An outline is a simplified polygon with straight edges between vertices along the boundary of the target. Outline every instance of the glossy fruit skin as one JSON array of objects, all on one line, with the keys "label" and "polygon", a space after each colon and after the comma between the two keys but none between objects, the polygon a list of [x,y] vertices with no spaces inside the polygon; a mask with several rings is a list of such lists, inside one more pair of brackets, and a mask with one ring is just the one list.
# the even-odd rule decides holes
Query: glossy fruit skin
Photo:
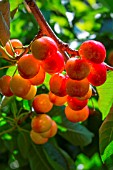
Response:
[{"label": "glossy fruit skin", "polygon": [[31,51],[34,57],[39,60],[43,60],[57,52],[58,49],[56,44],[54,40],[52,38],[45,36],[44,36],[40,38],[35,40],[31,45]]},{"label": "glossy fruit skin", "polygon": [[51,128],[52,124],[52,119],[50,118],[51,117],[46,114],[40,114],[36,116],[37,117],[32,118],[31,125],[32,129],[36,132],[38,133],[42,133],[45,132]]},{"label": "glossy fruit skin", "polygon": [[10,88],[13,94],[20,97],[24,97],[26,94],[27,96],[27,94],[29,91],[31,87],[31,86],[30,82],[26,79],[25,79],[18,74],[17,75],[15,74],[12,78],[10,82]]},{"label": "glossy fruit skin", "polygon": [[49,94],[49,98],[52,103],[57,106],[60,106],[64,105],[67,101],[67,95],[62,97],[58,96],[54,94],[50,91]]},{"label": "glossy fruit skin", "polygon": [[38,96],[37,94],[33,100],[32,107],[33,105],[33,107],[37,114],[38,113],[45,113],[49,112],[52,108],[53,107],[53,103],[51,103],[49,99],[49,95],[47,94],[39,94]]},{"label": "glossy fruit skin", "polygon": [[42,137],[50,138],[56,135],[56,134],[58,130],[56,122],[53,120],[52,119],[52,124],[51,128],[47,131],[42,133],[40,133]]},{"label": "glossy fruit skin", "polygon": [[88,117],[89,115],[89,110],[88,106],[86,106],[81,110],[76,111],[71,109],[69,106],[66,106],[65,109],[65,114],[68,120],[74,123],[81,122],[85,121]]},{"label": "glossy fruit skin", "polygon": [[66,95],[67,95],[66,90],[66,86],[67,78],[69,77],[67,77],[61,73],[55,73],[55,75],[54,73],[50,79],[49,83],[50,87],[50,91],[54,94],[58,96],[62,97]]},{"label": "glossy fruit skin", "polygon": [[37,87],[32,85],[31,86],[31,87],[27,94],[24,96],[23,95],[23,99],[30,100],[32,100],[35,96],[37,91]]},{"label": "glossy fruit skin", "polygon": [[0,92],[1,94],[6,96],[9,97],[13,95],[12,91],[10,89],[10,85],[11,77],[7,75],[5,75],[1,77],[0,80]]},{"label": "glossy fruit skin", "polygon": [[89,40],[84,42],[81,44],[81,45],[79,49],[79,53],[80,57],[86,59],[91,62],[96,63],[98,64],[103,62],[105,60],[106,56],[106,50],[103,44],[100,42],[93,40]]},{"label": "glossy fruit skin", "polygon": [[64,58],[60,52],[58,50],[57,52],[48,57],[44,60],[42,62],[42,66],[45,71],[50,74],[53,74],[58,72],[62,72],[64,69]]},{"label": "glossy fruit skin", "polygon": [[91,70],[90,73],[87,78],[88,78],[89,82],[94,86],[99,86],[103,84],[106,80],[107,74],[106,65],[105,67],[104,63],[100,63],[102,64],[92,64]]},{"label": "glossy fruit skin", "polygon": [[19,73],[23,78],[27,79],[31,78],[37,75],[39,71],[40,67],[40,62],[39,64],[38,60],[35,59],[32,54],[26,54],[22,56],[18,61],[18,66],[17,64]]},{"label": "glossy fruit skin", "polygon": [[40,135],[40,133],[36,133],[35,131],[31,130],[30,132],[30,136],[32,140],[35,144],[45,144],[48,140],[48,138],[45,138]]},{"label": "glossy fruit skin", "polygon": [[68,79],[66,83],[66,91],[69,96],[74,97],[84,97],[82,96],[86,95],[87,91],[88,93],[89,87],[89,82],[87,78],[84,79],[79,81],[77,80],[73,80],[69,78]]},{"label": "glossy fruit skin", "polygon": [[[20,48],[16,49],[15,48],[20,47],[24,46],[23,45],[21,41],[17,39],[11,39],[10,41],[12,45],[13,49],[14,48],[14,52],[18,55],[22,53],[23,51],[23,49],[18,49]],[[9,42],[7,42],[5,47],[7,51],[10,55],[14,56],[14,54],[12,50]]]},{"label": "glossy fruit skin", "polygon": [[69,77],[72,79],[77,80],[81,80],[87,77],[90,72],[90,65],[86,60],[78,58],[73,57],[69,59],[66,64],[65,68]]},{"label": "glossy fruit skin", "polygon": [[40,68],[38,74],[32,78],[29,79],[29,80],[32,85],[36,85],[37,86],[43,83],[45,79],[45,76],[46,74],[44,70],[41,66],[40,64]]},{"label": "glossy fruit skin", "polygon": [[85,100],[91,98],[92,94],[92,88],[90,84],[89,89],[85,96],[81,97],[76,97],[80,100]]},{"label": "glossy fruit skin", "polygon": [[67,99],[67,103],[69,107],[73,110],[77,110],[75,111],[83,109],[87,104],[88,103],[88,99],[84,100],[80,100],[75,97],[68,96]]}]

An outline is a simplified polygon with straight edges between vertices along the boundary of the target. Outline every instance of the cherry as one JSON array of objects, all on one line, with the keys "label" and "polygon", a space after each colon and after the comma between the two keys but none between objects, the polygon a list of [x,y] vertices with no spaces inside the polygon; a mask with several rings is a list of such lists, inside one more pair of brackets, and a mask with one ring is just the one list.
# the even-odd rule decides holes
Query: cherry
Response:
[{"label": "cherry", "polygon": [[69,77],[72,79],[79,80],[81,80],[87,77],[90,71],[90,66],[88,62],[86,62],[86,60],[78,58],[73,57],[69,59],[66,64],[65,68]]},{"label": "cherry", "polygon": [[66,95],[67,94],[66,91],[66,87],[67,77],[61,73],[55,73],[55,75],[54,73],[50,79],[49,83],[50,87],[50,91],[56,95],[62,97]]},{"label": "cherry", "polygon": [[12,78],[10,82],[10,88],[13,94],[20,97],[24,97],[26,94],[27,96],[27,94],[29,91],[31,87],[31,86],[30,82],[26,79],[25,79],[19,75],[17,74],[15,74]]},{"label": "cherry", "polygon": [[52,55],[54,55],[54,53],[56,53],[58,49],[56,44],[54,40],[52,38],[45,36],[44,36],[40,38],[35,40],[31,45],[31,51],[34,57],[39,60],[43,60]]},{"label": "cherry", "polygon": [[89,82],[87,78],[86,78],[82,80],[77,81],[79,80],[73,80],[69,78],[68,77],[66,84],[66,91],[69,96],[74,97],[82,97],[87,94],[87,93],[89,89]]},{"label": "cherry", "polygon": [[58,129],[57,126],[56,122],[53,120],[52,119],[52,124],[51,128],[47,131],[39,134],[41,134],[41,136],[48,138],[52,137],[56,135]]},{"label": "cherry", "polygon": [[52,121],[51,117],[46,114],[38,114],[36,117],[32,118],[31,125],[32,128],[35,132],[40,133],[45,132],[50,129],[52,125]]},{"label": "cherry", "polygon": [[37,75],[35,74],[38,74],[40,68],[40,64],[39,64],[38,60],[35,59],[32,54],[26,54],[22,56],[18,61],[18,70],[20,75],[24,78],[28,79],[33,77]]},{"label": "cherry", "polygon": [[75,97],[68,96],[67,99],[68,106],[72,109],[78,111],[76,110],[81,110],[82,109],[87,105],[88,101],[88,99],[84,100],[80,100]]},{"label": "cherry", "polygon": [[[7,51],[10,55],[14,56],[14,53],[16,53],[18,55],[22,53],[23,51],[22,46],[23,48],[23,45],[21,41],[17,39],[12,39],[10,40],[11,44],[10,46],[10,44],[8,41],[5,46],[5,47]],[[14,52],[13,51],[11,47],[12,44],[12,46],[14,50]]]},{"label": "cherry", "polygon": [[58,96],[54,94],[50,91],[49,94],[49,98],[52,103],[57,106],[60,106],[64,105],[67,101],[67,95],[62,97]]},{"label": "cherry", "polygon": [[102,64],[92,64],[90,73],[87,78],[88,78],[89,82],[93,85],[95,86],[99,86],[103,84],[106,80],[106,74],[107,76],[106,72],[107,74],[106,65],[105,67],[104,63],[100,63]]},{"label": "cherry", "polygon": [[80,57],[86,59],[91,62],[97,63],[97,64],[101,63],[105,60],[106,56],[106,50],[103,44],[100,42],[93,40],[89,40],[84,42],[83,42],[80,47],[79,49],[79,53]]},{"label": "cherry", "polygon": [[37,87],[32,85],[31,86],[31,87],[27,94],[24,96],[23,95],[23,99],[30,100],[34,98],[36,94],[37,90]]},{"label": "cherry", "polygon": [[64,58],[60,52],[58,50],[57,52],[51,55],[44,60],[42,62],[42,66],[47,73],[51,74],[59,72],[62,72],[64,69]]},{"label": "cherry", "polygon": [[40,66],[40,67],[39,71],[37,75],[30,79],[29,80],[32,85],[36,85],[37,86],[43,83],[45,79],[45,73],[44,69]]},{"label": "cherry", "polygon": [[36,132],[32,130],[30,132],[30,136],[32,140],[35,144],[43,144],[47,142],[48,140],[48,138],[41,137],[43,136],[41,134]]},{"label": "cherry", "polygon": [[65,109],[65,114],[68,120],[74,123],[85,121],[88,117],[89,115],[89,110],[88,106],[86,106],[81,110],[76,111],[71,109],[69,106],[66,106]]},{"label": "cherry", "polygon": [[89,89],[85,96],[81,97],[76,97],[80,100],[84,100],[89,99],[92,95],[92,88],[90,84]]},{"label": "cherry", "polygon": [[33,105],[34,110],[38,113],[45,113],[49,112],[52,108],[53,107],[53,103],[49,100],[49,95],[47,94],[39,94],[38,96],[37,94],[33,100],[32,107]]},{"label": "cherry", "polygon": [[13,95],[12,91],[10,89],[10,85],[11,77],[7,75],[5,75],[1,77],[0,80],[0,92],[1,94],[6,96],[9,97]]}]

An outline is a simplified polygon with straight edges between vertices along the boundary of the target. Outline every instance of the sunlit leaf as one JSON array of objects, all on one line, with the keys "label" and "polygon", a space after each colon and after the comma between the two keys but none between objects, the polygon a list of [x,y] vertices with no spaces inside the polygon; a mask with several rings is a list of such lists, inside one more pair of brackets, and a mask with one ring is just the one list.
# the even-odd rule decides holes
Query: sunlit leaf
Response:
[{"label": "sunlit leaf", "polygon": [[113,155],[113,150],[110,148],[113,148],[113,108],[112,106],[108,115],[101,126],[99,132],[99,142],[100,152],[103,162],[105,162],[105,160],[109,159],[110,156]]},{"label": "sunlit leaf", "polygon": [[98,87],[97,86],[97,90],[99,95],[98,105],[99,109],[102,113],[102,119],[104,119],[107,115],[109,112],[111,106],[113,102],[113,92],[112,94],[113,88],[113,73],[112,71],[108,72],[107,77],[107,78],[106,82],[102,85]]},{"label": "sunlit leaf", "polygon": [[24,0],[16,0],[14,4],[14,0],[9,0],[10,2],[10,9],[11,11],[17,8],[23,1]]}]

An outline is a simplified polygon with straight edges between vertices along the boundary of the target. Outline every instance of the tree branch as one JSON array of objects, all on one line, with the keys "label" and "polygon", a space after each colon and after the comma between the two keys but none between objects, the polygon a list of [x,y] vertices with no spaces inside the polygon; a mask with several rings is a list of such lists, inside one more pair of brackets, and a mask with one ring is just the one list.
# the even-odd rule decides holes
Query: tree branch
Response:
[{"label": "tree branch", "polygon": [[[74,56],[79,56],[78,50],[74,50],[70,48],[68,44],[59,39],[53,31],[50,26],[45,19],[43,15],[37,5],[35,1],[36,0],[25,0],[26,4],[28,5],[36,20],[40,28],[39,35],[40,36],[36,35],[36,37],[34,39],[38,38],[43,35],[46,35],[52,38],[56,43],[58,47],[60,52],[63,54],[65,60],[66,62],[69,58],[69,55]],[[113,72],[113,67],[110,66],[105,63],[104,63],[106,66],[107,70],[112,70]]]},{"label": "tree branch", "polygon": [[63,55],[66,61],[67,60],[69,59],[69,55],[67,54],[71,54],[77,56],[78,56],[78,52],[79,51],[70,49],[67,43],[65,43],[57,37],[47,22],[44,17],[37,5],[34,0],[25,0],[25,1],[29,7],[33,14],[37,22],[40,27],[40,29],[43,35],[46,35],[52,38],[56,43],[59,49],[59,50]]}]

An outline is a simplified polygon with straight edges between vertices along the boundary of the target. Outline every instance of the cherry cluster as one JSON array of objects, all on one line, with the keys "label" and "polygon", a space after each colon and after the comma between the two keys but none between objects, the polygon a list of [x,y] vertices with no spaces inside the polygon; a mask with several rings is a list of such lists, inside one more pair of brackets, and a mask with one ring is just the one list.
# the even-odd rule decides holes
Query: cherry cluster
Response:
[{"label": "cherry cluster", "polygon": [[[30,134],[31,138],[34,142],[38,144],[42,144],[48,141],[48,138],[54,136],[57,131],[57,124],[46,114],[51,110],[54,105],[59,106],[66,105],[65,110],[65,114],[68,120],[72,122],[77,122],[84,121],[88,118],[89,114],[88,104],[88,100],[92,95],[92,86],[99,86],[103,84],[106,80],[106,66],[104,65],[104,61],[106,57],[106,52],[105,48],[103,44],[97,41],[93,40],[89,40],[82,43],[78,51],[79,56],[71,57],[65,63],[64,57],[57,45],[55,41],[51,37],[43,36],[37,39],[32,42],[30,46],[30,50],[25,53],[19,57],[23,50],[23,46],[21,42],[17,39],[13,39],[6,43],[5,50],[6,48],[7,53],[16,58],[18,58],[16,62],[17,69],[12,77],[7,75],[2,76],[0,79],[0,91],[2,95],[9,97],[14,95],[22,98],[28,100],[32,100],[32,107],[37,114],[37,116],[33,117],[31,124],[32,129]],[[51,76],[49,83],[50,87],[50,92],[47,94],[41,94],[37,95],[37,86],[44,82],[46,73],[49,73]]]}]

